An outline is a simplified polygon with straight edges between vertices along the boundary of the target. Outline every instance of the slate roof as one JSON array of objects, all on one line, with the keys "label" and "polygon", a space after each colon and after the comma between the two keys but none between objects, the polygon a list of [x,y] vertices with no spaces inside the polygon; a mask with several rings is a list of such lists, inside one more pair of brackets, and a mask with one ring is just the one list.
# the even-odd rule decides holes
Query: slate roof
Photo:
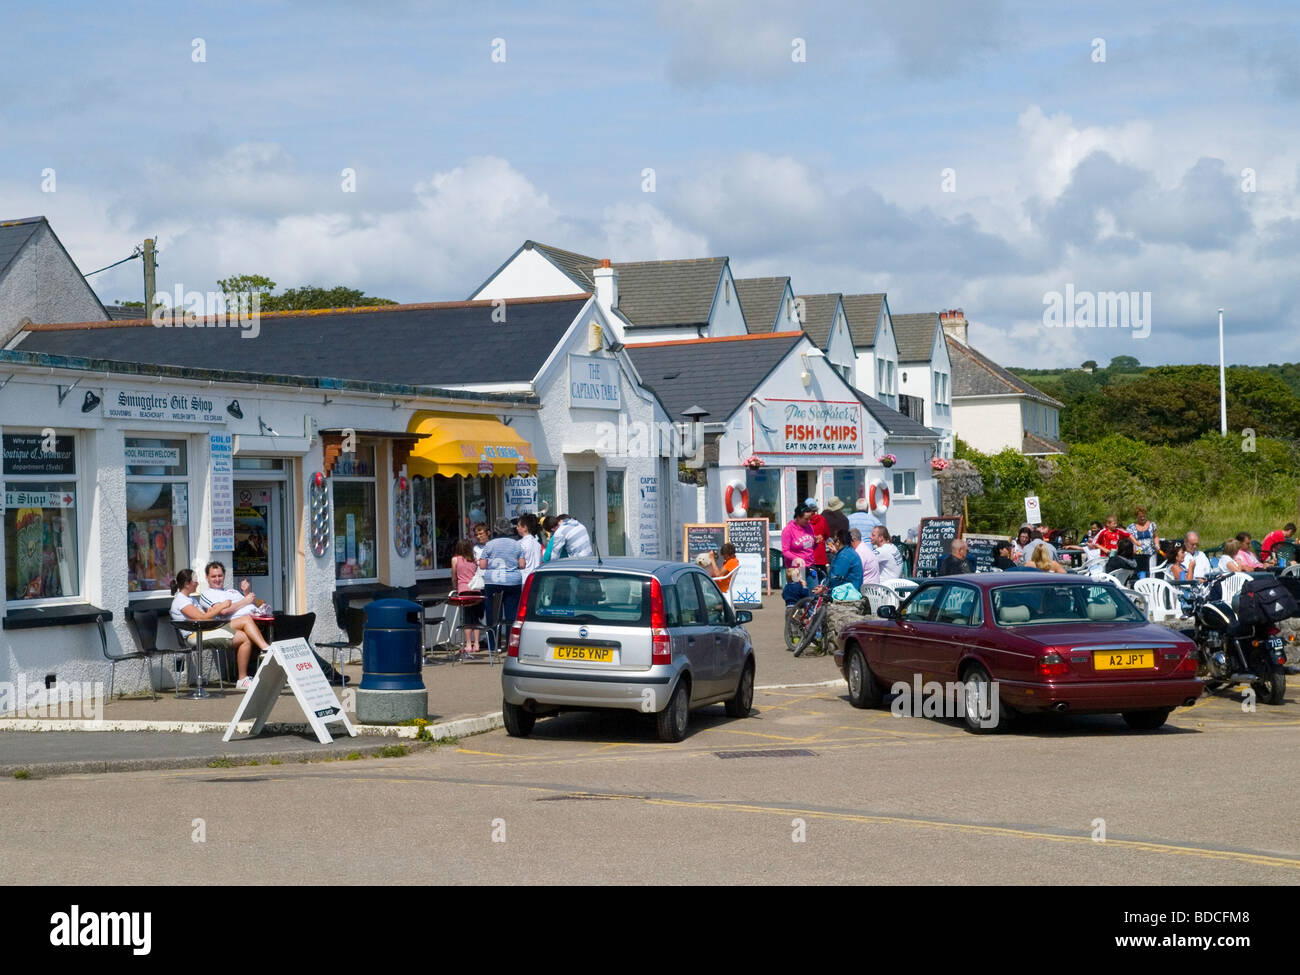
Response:
[{"label": "slate roof", "polygon": [[953,369],[953,383],[952,394],[954,398],[976,396],[1021,395],[1061,409],[1063,404],[1014,375],[979,352],[949,336],[947,342]]},{"label": "slate roof", "polygon": [[896,438],[913,438],[934,441],[942,438],[939,433],[900,412],[889,407],[873,397],[854,387],[854,393],[874,419],[879,423],[889,437]]},{"label": "slate roof", "polygon": [[898,351],[900,363],[911,362],[929,362],[932,356],[935,334],[940,324],[937,312],[927,313],[890,315]]},{"label": "slate roof", "polygon": [[842,299],[846,317],[854,346],[858,348],[874,346],[875,341],[875,331],[881,315],[881,309],[886,297],[884,293],[872,294],[842,295]]},{"label": "slate roof", "polygon": [[108,313],[110,319],[115,321],[122,320],[129,320],[144,319],[148,317],[146,310],[142,307],[115,305],[104,305],[105,309]]},{"label": "slate roof", "polygon": [[10,265],[30,239],[35,235],[40,226],[46,222],[46,218],[42,216],[0,222],[0,278],[4,275]]},{"label": "slate roof", "polygon": [[557,298],[514,299],[507,303],[507,323],[492,322],[492,301],[431,303],[366,308],[262,313],[259,320],[260,334],[247,340],[239,327],[156,327],[147,320],[28,326],[22,334],[19,351],[191,368],[429,386],[530,382],[591,296],[580,295]]},{"label": "slate roof", "polygon": [[837,292],[828,294],[808,295],[797,296],[803,303],[804,316],[803,329],[818,348],[825,350],[828,344],[836,310],[841,297]]},{"label": "slate roof", "polygon": [[592,271],[601,264],[600,259],[529,240],[523,244],[523,249],[534,249],[542,254],[579,286],[581,291],[593,291],[595,286]]},{"label": "slate roof", "polygon": [[703,326],[708,323],[720,277],[728,261],[725,257],[698,259],[621,263],[611,265],[618,271],[618,311],[635,327],[674,325],[690,325]]},{"label": "slate roof", "polygon": [[736,291],[740,298],[748,330],[752,334],[779,331],[781,323],[778,317],[784,315],[785,310],[782,306],[782,299],[790,281],[789,277],[735,279]]},{"label": "slate roof", "polygon": [[1067,443],[1025,432],[1022,439],[1022,454],[1029,456],[1039,456],[1049,454],[1065,453],[1068,448]]},{"label": "slate roof", "polygon": [[645,386],[656,393],[672,421],[680,423],[682,411],[697,405],[710,412],[703,422],[721,422],[731,416],[779,363],[804,338],[801,332],[777,332],[757,335],[628,345],[627,350]]}]

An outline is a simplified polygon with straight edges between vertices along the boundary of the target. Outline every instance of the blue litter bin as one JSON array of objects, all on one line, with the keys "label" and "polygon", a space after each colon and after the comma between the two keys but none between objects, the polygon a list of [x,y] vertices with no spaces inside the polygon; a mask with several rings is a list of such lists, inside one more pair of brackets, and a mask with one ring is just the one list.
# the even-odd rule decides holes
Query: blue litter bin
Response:
[{"label": "blue litter bin", "polygon": [[365,621],[362,649],[363,674],[360,689],[386,691],[426,691],[422,677],[421,630],[423,609],[418,603],[402,599],[375,600],[364,607]]}]

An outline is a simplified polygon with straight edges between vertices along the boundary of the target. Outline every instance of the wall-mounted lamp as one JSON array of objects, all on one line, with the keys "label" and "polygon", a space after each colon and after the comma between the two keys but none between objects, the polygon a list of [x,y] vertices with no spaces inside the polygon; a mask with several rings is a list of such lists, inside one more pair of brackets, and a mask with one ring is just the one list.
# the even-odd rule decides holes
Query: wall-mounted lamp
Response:
[{"label": "wall-mounted lamp", "polygon": [[810,372],[804,369],[800,376],[801,383],[806,388],[811,387],[812,377]]},{"label": "wall-mounted lamp", "polygon": [[226,410],[229,415],[237,419],[243,419],[244,415],[241,407],[237,399],[234,399],[226,406]]},{"label": "wall-mounted lamp", "polygon": [[84,414],[92,412],[101,402],[101,398],[91,390],[87,390],[80,410]]},{"label": "wall-mounted lamp", "polygon": [[801,357],[806,359],[813,358],[826,358],[825,352],[819,348],[814,347],[801,353]]}]

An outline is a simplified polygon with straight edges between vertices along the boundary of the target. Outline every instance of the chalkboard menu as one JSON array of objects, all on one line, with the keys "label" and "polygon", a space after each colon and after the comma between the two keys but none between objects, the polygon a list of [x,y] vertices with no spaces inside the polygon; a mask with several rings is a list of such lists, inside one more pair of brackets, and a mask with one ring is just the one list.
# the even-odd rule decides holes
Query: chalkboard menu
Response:
[{"label": "chalkboard menu", "polygon": [[913,574],[917,576],[937,574],[939,564],[948,553],[951,542],[961,534],[962,520],[961,516],[943,517],[923,518],[920,523],[913,569]]},{"label": "chalkboard menu", "polygon": [[993,570],[994,550],[997,543],[1005,540],[1002,536],[979,535],[967,534],[963,536],[968,546],[967,558],[975,572],[985,572]]},{"label": "chalkboard menu", "polygon": [[761,595],[769,590],[769,522],[764,518],[728,519],[726,523],[726,538],[735,548],[741,565],[731,585],[734,606],[761,606]]},{"label": "chalkboard menu", "polygon": [[726,527],[720,523],[688,523],[683,526],[683,561],[692,562],[701,554],[711,551],[719,551],[726,538]]}]

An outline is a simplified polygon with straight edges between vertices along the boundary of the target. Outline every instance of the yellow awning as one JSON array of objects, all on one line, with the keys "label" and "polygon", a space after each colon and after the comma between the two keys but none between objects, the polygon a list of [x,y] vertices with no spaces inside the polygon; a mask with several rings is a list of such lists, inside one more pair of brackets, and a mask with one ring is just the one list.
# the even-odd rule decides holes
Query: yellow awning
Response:
[{"label": "yellow awning", "polygon": [[529,473],[536,473],[537,462],[531,445],[510,427],[493,418],[423,412],[413,415],[407,431],[421,435],[408,460],[408,471],[413,475],[431,476],[435,474],[473,476],[490,473],[496,476],[514,476],[519,474],[521,461],[527,464]]}]

